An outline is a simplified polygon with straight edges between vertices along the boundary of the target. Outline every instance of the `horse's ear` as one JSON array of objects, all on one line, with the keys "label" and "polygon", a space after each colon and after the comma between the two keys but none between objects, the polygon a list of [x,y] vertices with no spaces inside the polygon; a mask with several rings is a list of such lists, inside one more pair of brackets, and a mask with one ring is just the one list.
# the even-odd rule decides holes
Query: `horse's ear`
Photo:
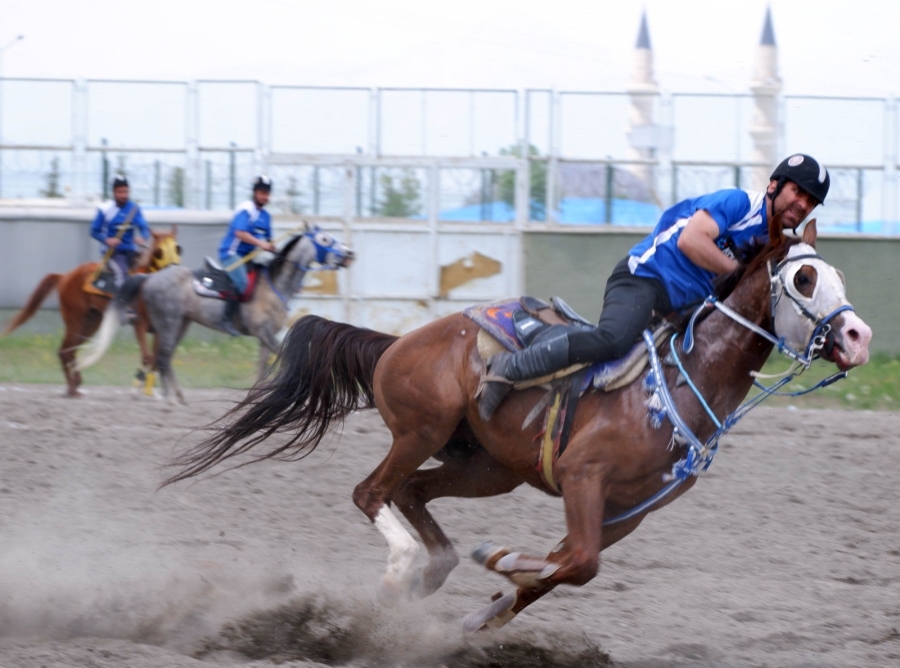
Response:
[{"label": "horse's ear", "polygon": [[815,247],[817,235],[816,219],[812,219],[805,226],[802,236],[802,241],[811,246]]},{"label": "horse's ear", "polygon": [[769,241],[772,246],[778,246],[782,244],[785,238],[781,221],[781,214],[776,214],[771,219],[768,226],[769,236]]},{"label": "horse's ear", "polygon": [[171,232],[170,233],[173,238],[177,238],[177,228],[178,228],[177,224],[173,224],[171,228]]},{"label": "horse's ear", "polygon": [[303,222],[303,228],[305,233],[307,233],[311,231],[310,225],[308,221],[308,220],[305,219],[301,222]]}]

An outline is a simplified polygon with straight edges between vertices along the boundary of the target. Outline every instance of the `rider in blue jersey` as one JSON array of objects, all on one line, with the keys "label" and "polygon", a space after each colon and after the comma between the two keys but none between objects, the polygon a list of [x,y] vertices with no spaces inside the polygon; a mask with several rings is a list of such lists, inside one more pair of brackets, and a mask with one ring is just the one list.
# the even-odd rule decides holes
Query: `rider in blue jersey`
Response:
[{"label": "rider in blue jersey", "polygon": [[[273,252],[277,251],[272,241],[271,216],[263,208],[268,204],[272,185],[271,179],[264,175],[256,178],[253,185],[252,199],[238,206],[226,234],[219,247],[219,256],[223,267],[227,268],[257,248]],[[240,332],[234,327],[234,317],[239,313],[239,298],[247,289],[248,279],[246,262],[229,270],[228,274],[235,286],[235,294],[229,294],[221,323],[222,329],[234,336],[239,336]]]},{"label": "rider in blue jersey", "polygon": [[616,266],[607,283],[599,325],[593,329],[560,325],[550,327],[540,333],[529,347],[514,353],[501,352],[491,357],[479,399],[481,417],[486,420],[500,404],[515,382],[547,375],[577,363],[592,363],[617,359],[628,352],[655,314],[661,316],[690,307],[714,292],[713,279],[739,267],[734,253],[746,248],[752,238],[767,240],[768,222],[777,213],[784,229],[796,229],[818,204],[823,204],[831,182],[827,170],[809,155],[795,154],[781,162],[772,174],[766,192],[753,192],[736,189],[723,190],[680,202],[663,212],[653,232],[631,249],[627,257]]},{"label": "rider in blue jersey", "polygon": [[[149,228],[138,205],[129,200],[130,191],[128,182],[125,176],[117,174],[112,183],[112,187],[114,200],[101,204],[91,226],[91,237],[103,244],[100,251],[104,252],[109,248],[114,249],[107,265],[113,273],[116,289],[120,287],[132,268],[139,254],[138,246],[144,247],[150,237]],[[121,226],[126,220],[130,220],[129,226],[119,238],[118,234]]]}]

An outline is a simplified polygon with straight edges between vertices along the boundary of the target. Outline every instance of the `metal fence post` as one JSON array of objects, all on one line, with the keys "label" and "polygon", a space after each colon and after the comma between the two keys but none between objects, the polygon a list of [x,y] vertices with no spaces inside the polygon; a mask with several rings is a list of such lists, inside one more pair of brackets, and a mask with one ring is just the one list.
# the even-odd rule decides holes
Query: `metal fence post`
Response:
[{"label": "metal fence post", "polygon": [[[612,223],[613,194],[614,182],[614,166],[608,161],[606,165],[605,202],[604,223],[608,224]],[[606,157],[611,160],[611,156]]]},{"label": "metal fence post", "polygon": [[83,79],[79,79],[73,83],[72,98],[72,130],[73,152],[73,188],[72,197],[78,203],[86,202],[89,196],[87,175],[88,171],[87,156],[88,127],[87,120],[87,84]]},{"label": "metal fence post", "polygon": [[230,142],[231,149],[229,152],[229,206],[231,210],[234,210],[236,204],[235,200],[236,178],[236,152],[235,150],[236,146],[235,142]]},{"label": "metal fence post", "polygon": [[857,232],[862,232],[862,216],[864,177],[862,167],[857,170],[857,178],[856,209],[856,226]]},{"label": "metal fence post", "polygon": [[106,138],[101,138],[101,145],[105,148],[101,151],[102,165],[102,188],[101,190],[104,201],[110,198],[109,188],[109,163],[106,150],[108,143]]}]

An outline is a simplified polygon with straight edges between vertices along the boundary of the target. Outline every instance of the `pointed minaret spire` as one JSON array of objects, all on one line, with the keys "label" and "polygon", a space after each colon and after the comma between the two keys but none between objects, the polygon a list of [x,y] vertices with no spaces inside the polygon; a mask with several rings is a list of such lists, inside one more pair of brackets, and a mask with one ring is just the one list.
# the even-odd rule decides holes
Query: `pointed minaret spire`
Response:
[{"label": "pointed minaret spire", "polygon": [[761,46],[771,46],[775,48],[776,44],[771,14],[771,8],[767,7],[765,19],[762,33],[760,43]]},{"label": "pointed minaret spire", "polygon": [[635,47],[637,49],[643,49],[652,50],[652,49],[647,22],[646,11],[643,11],[639,31]]},{"label": "pointed minaret spire", "polygon": [[[649,160],[655,157],[656,147],[654,114],[659,88],[654,77],[653,54],[645,10],[642,15],[637,39],[635,47],[632,74],[627,89],[630,100],[628,115],[628,133],[630,145],[629,156],[637,161]],[[628,167],[629,171],[646,183],[649,188],[653,188],[652,178],[653,174],[648,165],[637,162]]]},{"label": "pointed minaret spire", "polygon": [[760,191],[766,188],[771,169],[778,160],[779,125],[778,98],[782,88],[782,82],[778,72],[778,51],[775,39],[771,12],[771,8],[767,7],[761,39],[757,51],[756,71],[751,82],[751,89],[754,99],[755,111],[750,133],[753,145],[752,161],[761,165],[753,169],[751,189]]}]

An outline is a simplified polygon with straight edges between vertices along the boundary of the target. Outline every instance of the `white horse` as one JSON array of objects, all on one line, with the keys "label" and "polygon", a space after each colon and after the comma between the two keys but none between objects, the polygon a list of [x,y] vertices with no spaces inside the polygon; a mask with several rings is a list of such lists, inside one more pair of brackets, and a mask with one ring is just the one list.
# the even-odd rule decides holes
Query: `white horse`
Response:
[{"label": "white horse", "polygon": [[[222,299],[198,294],[194,271],[182,266],[173,266],[154,274],[130,277],[114,307],[107,309],[98,333],[84,345],[84,352],[78,364],[79,370],[95,364],[105,353],[115,336],[124,308],[139,297],[143,299],[153,328],[156,333],[152,369],[158,371],[162,381],[163,397],[170,400],[170,390],[174,392],[180,402],[186,403],[172,367],[172,358],[191,321],[220,331],[226,302]],[[270,355],[280,347],[277,334],[287,322],[289,301],[301,290],[302,282],[308,270],[315,265],[317,269],[335,269],[348,266],[354,258],[353,251],[329,234],[317,228],[312,228],[291,238],[267,266],[260,267],[255,290],[251,299],[242,303],[236,325],[241,333],[256,337],[260,342],[259,367],[260,377],[266,372]],[[147,385],[152,388],[152,376]]]}]

